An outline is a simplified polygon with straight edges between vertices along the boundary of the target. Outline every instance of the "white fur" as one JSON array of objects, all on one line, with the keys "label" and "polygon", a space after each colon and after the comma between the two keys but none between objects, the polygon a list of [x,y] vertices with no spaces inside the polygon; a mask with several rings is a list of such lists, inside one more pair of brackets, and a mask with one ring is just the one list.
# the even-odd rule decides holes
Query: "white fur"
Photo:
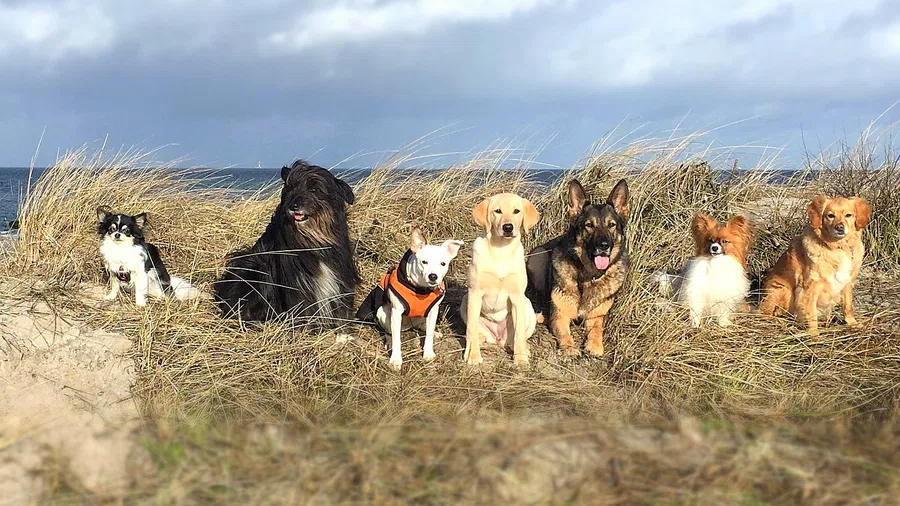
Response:
[{"label": "white fur", "polygon": [[319,267],[320,270],[315,279],[315,287],[316,299],[319,306],[317,313],[320,316],[326,318],[333,318],[335,309],[339,298],[342,294],[336,273],[324,262],[320,262]]},{"label": "white fur", "polygon": [[[134,244],[132,240],[127,238],[117,241],[106,235],[101,243],[100,250],[106,267],[110,275],[110,291],[104,296],[105,300],[115,300],[122,289],[135,295],[135,303],[139,306],[146,306],[148,296],[161,299],[165,294],[156,269],[145,270],[145,260],[149,255],[146,249],[142,246]],[[178,277],[170,276],[174,297],[178,300],[186,300],[199,296],[200,292],[187,281]],[[130,278],[130,283],[122,283],[116,276],[116,272],[129,272]]]},{"label": "white fur", "polygon": [[737,259],[728,255],[719,255],[715,256],[698,256],[689,259],[684,266],[682,279],[677,295],[677,300],[686,306],[690,313],[691,322],[694,327],[699,327],[704,317],[717,316],[719,325],[726,326],[731,324],[730,317],[745,299],[750,287],[750,283],[743,267]]},{"label": "white fur", "polygon": [[[376,310],[376,321],[391,337],[391,352],[389,363],[396,371],[402,367],[401,332],[413,328],[424,330],[426,335],[423,350],[423,360],[430,361],[435,358],[434,339],[442,336],[435,330],[439,312],[440,301],[434,305],[424,318],[411,318],[403,314],[404,307],[402,303],[392,292],[387,291],[389,301]],[[460,241],[447,240],[440,246],[426,244],[419,248],[408,260],[405,266],[407,280],[415,286],[423,288],[436,288],[443,280],[449,268],[449,264],[456,256],[459,249],[464,243]],[[428,279],[431,274],[438,276],[434,279]]]}]

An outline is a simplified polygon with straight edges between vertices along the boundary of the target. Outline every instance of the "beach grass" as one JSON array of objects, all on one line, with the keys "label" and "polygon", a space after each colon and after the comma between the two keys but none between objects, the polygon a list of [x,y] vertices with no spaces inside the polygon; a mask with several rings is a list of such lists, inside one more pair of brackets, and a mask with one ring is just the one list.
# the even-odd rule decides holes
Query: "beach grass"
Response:
[{"label": "beach grass", "polygon": [[[253,192],[210,186],[151,158],[153,153],[75,151],[64,156],[37,181],[23,206],[20,239],[5,261],[4,296],[42,299],[57,310],[131,337],[137,376],[133,392],[147,424],[141,440],[150,460],[126,487],[101,497],[78,487],[64,462],[50,462],[48,501],[210,504],[363,503],[390,504],[511,503],[642,504],[889,504],[900,490],[900,459],[896,443],[900,428],[900,274],[900,169],[888,146],[866,136],[853,146],[810,158],[809,169],[776,184],[773,161],[722,177],[734,160],[694,149],[696,138],[688,136],[597,149],[548,188],[528,179],[528,172],[502,170],[510,164],[504,150],[487,152],[433,171],[401,171],[417,164],[416,155],[393,154],[356,185],[349,220],[362,278],[358,302],[384,269],[401,258],[410,230],[419,225],[434,242],[454,237],[468,243],[451,268],[436,362],[423,363],[419,337],[405,334],[402,372],[388,368],[382,337],[372,327],[346,322],[338,331],[355,336],[350,342],[280,321],[252,327],[221,319],[207,299],[183,303],[158,301],[144,311],[127,302],[105,305],[95,294],[104,280],[95,231],[95,208],[101,204],[126,213],[149,212],[149,239],[159,246],[170,270],[207,290],[221,272],[225,254],[258,238],[278,201],[278,184]],[[479,233],[470,210],[485,197],[510,190],[534,201],[543,218],[525,243],[528,249],[563,232],[567,181],[577,176],[594,200],[604,199],[616,180],[625,177],[631,190],[628,231],[633,270],[611,313],[603,359],[560,357],[553,337],[541,325],[531,342],[532,366],[517,369],[504,351],[488,347],[485,366],[469,369],[462,361],[462,333],[454,317],[464,286],[469,244]],[[693,252],[688,222],[700,210],[720,219],[743,212],[753,219],[756,241],[750,261],[751,274],[761,276],[804,225],[806,204],[817,194],[863,195],[874,204],[874,221],[866,233],[868,253],[856,297],[863,326],[854,330],[834,321],[814,340],[790,320],[749,314],[737,316],[735,327],[691,329],[682,312],[657,295],[649,276],[655,268],[676,268]]]}]

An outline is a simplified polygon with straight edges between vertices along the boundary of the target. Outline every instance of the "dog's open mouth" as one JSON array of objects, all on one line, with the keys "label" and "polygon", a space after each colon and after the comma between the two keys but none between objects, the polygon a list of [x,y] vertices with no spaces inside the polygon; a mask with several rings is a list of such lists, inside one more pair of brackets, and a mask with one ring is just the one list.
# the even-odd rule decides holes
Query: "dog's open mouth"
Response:
[{"label": "dog's open mouth", "polygon": [[610,264],[610,260],[609,253],[605,252],[602,252],[597,255],[593,257],[593,261],[596,268],[601,271],[604,271],[608,269]]},{"label": "dog's open mouth", "polygon": [[290,213],[294,221],[299,223],[307,221],[309,217],[308,214],[305,213],[301,211],[291,211]]}]

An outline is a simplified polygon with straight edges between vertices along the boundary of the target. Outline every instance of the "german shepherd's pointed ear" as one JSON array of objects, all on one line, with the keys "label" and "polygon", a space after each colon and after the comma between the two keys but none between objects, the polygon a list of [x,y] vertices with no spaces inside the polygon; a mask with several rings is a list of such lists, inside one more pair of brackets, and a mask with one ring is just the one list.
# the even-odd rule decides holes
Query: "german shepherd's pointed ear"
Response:
[{"label": "german shepherd's pointed ear", "polygon": [[871,220],[872,214],[872,207],[866,200],[860,197],[855,197],[854,199],[856,219],[855,225],[857,230],[862,230],[868,225]]},{"label": "german shepherd's pointed ear", "polygon": [[577,179],[573,179],[568,186],[568,198],[569,204],[568,215],[569,221],[574,221],[580,214],[588,201],[587,196],[581,184]]},{"label": "german shepherd's pointed ear", "polygon": [[421,248],[427,244],[427,239],[419,227],[415,227],[411,233],[410,238],[410,250],[414,253],[418,252]]},{"label": "german shepherd's pointed ear", "polygon": [[491,200],[490,198],[486,198],[473,209],[472,214],[474,221],[483,227],[485,231],[490,231],[490,224],[488,214]]},{"label": "german shepherd's pointed ear", "polygon": [[627,183],[625,179],[621,179],[613,188],[607,200],[607,203],[615,207],[618,214],[622,217],[623,221],[628,221],[629,213],[629,205],[628,201],[629,197],[629,191]]},{"label": "german shepherd's pointed ear", "polygon": [[340,179],[335,177],[336,182],[337,181],[339,189],[339,193],[346,204],[351,205],[355,202],[355,196],[351,187],[344,181]]},{"label": "german shepherd's pointed ear", "polygon": [[532,230],[536,225],[540,219],[540,214],[532,203],[528,200],[522,199],[524,215],[523,222],[523,228],[527,231]]},{"label": "german shepherd's pointed ear", "polygon": [[829,199],[823,195],[819,195],[807,206],[807,217],[813,229],[821,229],[822,225],[822,218],[826,204]]},{"label": "german shepherd's pointed ear", "polygon": [[98,223],[103,223],[112,213],[111,209],[105,206],[101,206],[96,209]]}]

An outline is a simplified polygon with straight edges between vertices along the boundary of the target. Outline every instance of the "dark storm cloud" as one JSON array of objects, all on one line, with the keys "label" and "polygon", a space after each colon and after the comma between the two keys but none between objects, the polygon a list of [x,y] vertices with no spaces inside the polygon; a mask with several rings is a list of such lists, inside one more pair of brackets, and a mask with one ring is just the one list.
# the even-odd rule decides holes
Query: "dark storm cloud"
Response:
[{"label": "dark storm cloud", "polygon": [[68,148],[109,136],[112,144],[155,146],[178,143],[164,153],[176,157],[188,155],[193,164],[281,165],[296,156],[314,156],[319,163],[333,163],[355,153],[397,148],[427,132],[446,126],[463,130],[434,143],[436,151],[473,151],[516,136],[525,149],[535,149],[556,135],[541,159],[566,166],[585,153],[593,142],[625,119],[628,126],[650,123],[643,133],[663,135],[685,118],[682,129],[701,129],[752,117],[758,118],[715,133],[712,138],[720,143],[786,146],[795,157],[801,149],[800,133],[830,141],[872,119],[896,100],[900,71],[900,13],[886,1],[837,2],[769,0],[754,2],[694,2],[690,8],[673,0],[641,2],[595,2],[568,0],[427,1],[419,0],[308,2],[264,1],[246,5],[219,1],[119,2],[108,0],[0,3],[0,64],[6,71],[0,86],[0,164],[27,164],[43,128],[48,128],[40,163],[52,162],[57,147]]}]

